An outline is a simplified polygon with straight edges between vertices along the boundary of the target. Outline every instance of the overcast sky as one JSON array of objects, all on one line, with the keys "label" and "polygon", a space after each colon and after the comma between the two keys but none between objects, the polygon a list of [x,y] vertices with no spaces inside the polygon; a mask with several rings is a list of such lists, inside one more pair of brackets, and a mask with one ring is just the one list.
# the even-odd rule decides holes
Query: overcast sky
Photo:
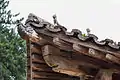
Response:
[{"label": "overcast sky", "polygon": [[70,32],[71,29],[75,29],[75,28],[80,30],[84,33],[86,33],[86,28],[90,28],[92,33],[98,36],[99,38],[99,40],[107,38],[113,39],[115,41],[120,41],[120,0],[10,0],[10,4],[9,6],[11,10],[15,13],[16,13],[20,12],[20,16],[25,17],[25,19],[26,19],[29,13],[33,13],[38,16],[52,23],[53,23],[52,19],[52,15],[56,13],[59,23],[66,27]]}]

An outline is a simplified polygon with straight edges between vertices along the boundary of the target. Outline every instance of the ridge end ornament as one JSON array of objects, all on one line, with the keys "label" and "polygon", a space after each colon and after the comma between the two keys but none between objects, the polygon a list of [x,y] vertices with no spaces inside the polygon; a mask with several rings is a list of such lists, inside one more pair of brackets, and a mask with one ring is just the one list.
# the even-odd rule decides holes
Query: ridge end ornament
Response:
[{"label": "ridge end ornament", "polygon": [[92,31],[88,28],[85,30],[87,31],[87,35],[89,35],[91,32]]},{"label": "ridge end ornament", "polygon": [[54,26],[59,26],[61,24],[58,23],[56,14],[54,14],[53,17]]}]

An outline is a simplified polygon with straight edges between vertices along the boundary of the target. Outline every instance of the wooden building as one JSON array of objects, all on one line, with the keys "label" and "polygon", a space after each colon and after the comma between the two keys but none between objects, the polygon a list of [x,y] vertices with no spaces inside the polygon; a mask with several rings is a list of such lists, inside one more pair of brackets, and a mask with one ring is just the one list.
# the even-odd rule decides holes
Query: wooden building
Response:
[{"label": "wooden building", "polygon": [[18,23],[18,32],[21,37],[25,40],[26,40],[27,50],[27,80],[120,80],[120,43],[115,43],[113,40],[107,39],[100,41],[98,39],[94,34],[91,34],[89,29],[87,29],[88,34],[87,35],[83,35],[81,31],[77,29],[73,29],[71,32],[67,32],[67,29],[59,24],[56,19],[56,16],[53,16],[54,20],[54,25],[38,17],[33,14],[29,14],[28,18],[25,23],[25,25]]}]

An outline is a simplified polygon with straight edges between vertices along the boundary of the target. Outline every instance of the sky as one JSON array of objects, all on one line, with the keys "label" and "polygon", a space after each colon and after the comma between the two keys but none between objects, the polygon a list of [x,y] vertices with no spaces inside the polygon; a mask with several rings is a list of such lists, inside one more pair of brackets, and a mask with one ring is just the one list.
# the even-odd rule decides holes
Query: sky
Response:
[{"label": "sky", "polygon": [[31,13],[32,13],[52,23],[53,23],[53,21],[52,17],[55,13],[57,15],[57,19],[60,24],[64,26],[70,31],[73,29],[78,29],[82,31],[84,33],[86,33],[86,30],[88,27],[91,31],[91,33],[96,35],[97,37],[98,35],[99,40],[102,40],[108,38],[113,40],[117,42],[119,42],[120,40],[120,4],[120,0],[10,0],[10,3],[9,8],[13,11],[11,12],[16,13],[20,12],[20,17],[24,17],[25,19],[26,20],[30,12]]}]

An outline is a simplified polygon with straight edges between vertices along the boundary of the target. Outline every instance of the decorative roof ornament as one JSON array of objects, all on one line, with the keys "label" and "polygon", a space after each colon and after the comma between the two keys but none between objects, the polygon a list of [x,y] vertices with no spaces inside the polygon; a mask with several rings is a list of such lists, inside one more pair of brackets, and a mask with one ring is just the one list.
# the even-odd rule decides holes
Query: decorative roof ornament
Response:
[{"label": "decorative roof ornament", "polygon": [[87,31],[87,35],[89,35],[91,30],[88,28],[85,30]]},{"label": "decorative roof ornament", "polygon": [[53,17],[54,26],[59,26],[59,23],[58,23],[56,14],[54,14]]}]

